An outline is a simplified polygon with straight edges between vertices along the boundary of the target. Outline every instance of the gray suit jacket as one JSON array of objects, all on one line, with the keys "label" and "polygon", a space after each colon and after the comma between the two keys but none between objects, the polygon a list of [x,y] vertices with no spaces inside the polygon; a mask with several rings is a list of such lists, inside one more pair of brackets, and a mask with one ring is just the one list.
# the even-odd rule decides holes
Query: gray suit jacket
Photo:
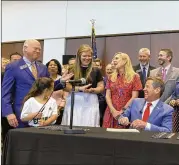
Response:
[{"label": "gray suit jacket", "polygon": [[[176,85],[176,81],[179,76],[179,68],[176,68],[171,65],[167,73],[165,83],[165,89],[163,95],[161,96],[161,100],[164,102],[170,97],[174,90]],[[161,77],[162,73],[162,68],[160,67],[158,68],[157,68],[153,70],[150,71],[150,76],[154,77],[158,76],[156,77]]]}]

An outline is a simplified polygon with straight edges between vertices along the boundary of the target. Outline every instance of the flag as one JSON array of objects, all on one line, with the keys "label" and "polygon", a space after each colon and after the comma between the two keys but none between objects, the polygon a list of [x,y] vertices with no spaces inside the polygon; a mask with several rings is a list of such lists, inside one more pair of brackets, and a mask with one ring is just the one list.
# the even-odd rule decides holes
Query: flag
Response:
[{"label": "flag", "polygon": [[97,57],[97,50],[96,43],[95,32],[94,23],[92,26],[91,42],[92,42],[91,45],[92,43],[93,55],[93,59],[96,59]]}]

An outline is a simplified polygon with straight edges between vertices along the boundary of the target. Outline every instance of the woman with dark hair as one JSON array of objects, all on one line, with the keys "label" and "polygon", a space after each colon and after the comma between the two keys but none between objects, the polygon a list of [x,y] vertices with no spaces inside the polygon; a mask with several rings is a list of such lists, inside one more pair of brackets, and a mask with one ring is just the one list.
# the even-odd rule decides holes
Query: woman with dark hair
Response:
[{"label": "woman with dark hair", "polygon": [[[21,116],[21,120],[24,122],[28,122],[29,126],[46,126],[52,124],[54,124],[58,116],[57,107],[56,101],[51,97],[52,91],[53,93],[54,84],[53,80],[50,78],[42,77],[44,78],[40,78],[35,81],[31,89],[27,95],[24,100],[24,104],[22,108]],[[39,112],[40,109],[43,109],[43,111]],[[43,106],[44,108],[44,109],[42,108]]]},{"label": "woman with dark hair", "polygon": [[[92,62],[93,52],[90,46],[88,45],[81,45],[77,52],[77,55],[75,64],[74,69],[71,69],[72,72],[74,72],[74,80],[78,80],[82,78],[85,78],[87,82],[86,85],[76,84],[75,89],[75,94],[73,120],[73,125],[76,126],[84,126],[99,127],[99,122],[100,118],[99,113],[99,103],[98,99],[97,94],[103,92],[104,88],[104,85],[102,75],[99,69],[95,68],[92,67]],[[69,125],[70,123],[71,100],[71,94],[72,86],[69,82],[66,86],[66,90],[70,92],[67,98],[65,107],[62,120],[62,125]]]},{"label": "woman with dark hair", "polygon": [[[51,78],[55,81],[59,79],[61,77],[62,69],[61,65],[59,61],[55,59],[51,59],[46,65],[47,67]],[[54,91],[52,97],[56,100],[58,107],[59,110],[63,109],[62,108],[62,101],[64,104],[65,100],[63,98],[63,90],[57,90],[59,91]]]},{"label": "woman with dark hair", "polygon": [[48,69],[48,71],[50,75],[50,76],[54,81],[58,80],[61,76],[62,73],[62,69],[61,65],[59,61],[55,59],[51,59],[46,65]]}]

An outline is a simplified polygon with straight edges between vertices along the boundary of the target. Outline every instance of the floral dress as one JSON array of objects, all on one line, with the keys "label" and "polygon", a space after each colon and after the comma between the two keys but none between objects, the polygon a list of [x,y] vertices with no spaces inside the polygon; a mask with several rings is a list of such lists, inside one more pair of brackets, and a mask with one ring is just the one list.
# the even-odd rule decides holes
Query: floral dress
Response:
[{"label": "floral dress", "polygon": [[[113,82],[109,79],[107,80],[106,89],[110,89],[111,93],[111,97],[112,103],[114,107],[117,111],[121,111],[121,110],[131,98],[132,96],[132,91],[138,91],[142,89],[142,86],[140,78],[138,74],[135,74],[131,82],[128,83],[124,82],[124,77],[119,75],[118,76],[117,80],[114,82]],[[120,128],[122,127],[118,125],[118,120],[114,119],[110,111],[109,107],[107,107],[105,111],[103,122],[103,127],[106,128]]]}]

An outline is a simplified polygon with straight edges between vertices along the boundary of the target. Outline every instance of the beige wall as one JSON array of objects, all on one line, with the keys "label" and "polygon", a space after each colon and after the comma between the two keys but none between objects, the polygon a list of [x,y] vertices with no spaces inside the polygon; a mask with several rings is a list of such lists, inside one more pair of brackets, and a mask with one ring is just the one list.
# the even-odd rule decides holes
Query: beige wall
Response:
[{"label": "beige wall", "polygon": [[[1,56],[5,58],[9,59],[10,55],[11,54],[17,52],[21,54],[22,55],[23,55],[22,48],[23,50],[23,45],[24,41],[22,41],[20,42],[5,43],[3,43],[1,44],[2,48],[2,52]],[[42,40],[40,41],[42,48],[42,53],[43,51],[44,41]],[[43,60],[43,52],[41,56],[39,59],[39,60]]]},{"label": "beige wall", "polygon": [[[139,64],[138,63],[138,50],[143,47],[148,47],[151,51],[151,65],[158,67],[159,66],[157,60],[158,53],[161,48],[171,48],[174,54],[174,57],[172,62],[175,67],[179,67],[179,61],[178,63],[179,53],[179,33],[160,33],[158,34],[152,34],[132,35],[123,36],[105,37],[101,37],[96,39],[97,45],[98,58],[102,59],[105,65],[108,63],[110,63],[113,56],[116,52],[121,51],[127,53],[131,58],[133,65]],[[83,38],[79,39],[67,39],[66,44],[66,55],[76,54],[77,50],[81,44],[91,44],[91,39],[89,38]]]}]

